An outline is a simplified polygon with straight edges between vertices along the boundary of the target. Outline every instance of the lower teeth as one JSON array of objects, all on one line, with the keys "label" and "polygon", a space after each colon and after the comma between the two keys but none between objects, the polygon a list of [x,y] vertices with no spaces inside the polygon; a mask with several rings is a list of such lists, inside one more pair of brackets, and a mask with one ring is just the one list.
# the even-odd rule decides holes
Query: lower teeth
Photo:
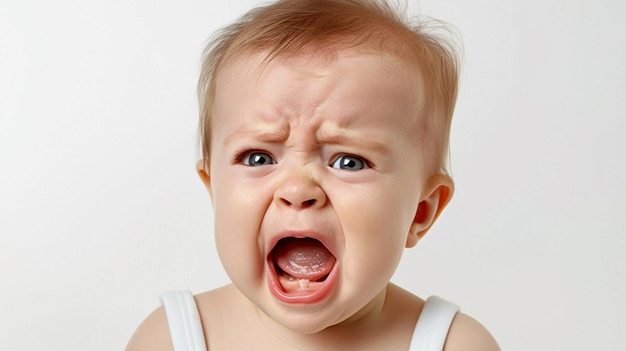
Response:
[{"label": "lower teeth", "polygon": [[305,291],[308,290],[309,284],[309,279],[300,279],[298,280],[299,286],[301,291]]}]

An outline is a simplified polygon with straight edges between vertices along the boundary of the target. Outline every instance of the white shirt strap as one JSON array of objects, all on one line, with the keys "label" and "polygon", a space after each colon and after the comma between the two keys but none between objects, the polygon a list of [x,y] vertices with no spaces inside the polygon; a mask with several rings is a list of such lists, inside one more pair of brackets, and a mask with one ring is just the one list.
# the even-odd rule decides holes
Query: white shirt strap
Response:
[{"label": "white shirt strap", "polygon": [[161,300],[165,308],[172,341],[175,351],[207,351],[205,339],[200,317],[194,297],[189,291],[172,291],[161,294]]},{"label": "white shirt strap", "polygon": [[409,351],[442,351],[452,322],[456,314],[460,309],[457,305],[435,296],[431,296],[426,301],[417,322],[412,338]]}]

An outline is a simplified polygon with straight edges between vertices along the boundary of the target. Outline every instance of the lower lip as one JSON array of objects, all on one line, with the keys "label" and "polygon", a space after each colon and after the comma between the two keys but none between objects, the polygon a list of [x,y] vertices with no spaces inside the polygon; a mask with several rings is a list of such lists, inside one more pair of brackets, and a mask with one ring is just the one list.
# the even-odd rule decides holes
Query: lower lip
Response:
[{"label": "lower lip", "polygon": [[275,268],[273,263],[269,259],[267,266],[267,277],[269,289],[273,296],[280,301],[291,304],[313,304],[321,301],[329,296],[337,282],[338,272],[338,264],[336,263],[326,279],[322,282],[315,282],[316,287],[315,291],[307,291],[285,292],[279,281],[278,273]]}]

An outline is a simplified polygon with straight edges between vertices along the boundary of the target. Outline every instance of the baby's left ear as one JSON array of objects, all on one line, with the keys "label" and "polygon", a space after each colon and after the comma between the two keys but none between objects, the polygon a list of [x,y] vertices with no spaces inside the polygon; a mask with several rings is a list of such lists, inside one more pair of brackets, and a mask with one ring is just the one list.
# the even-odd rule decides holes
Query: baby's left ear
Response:
[{"label": "baby's left ear", "polygon": [[454,184],[450,176],[443,174],[438,174],[431,177],[427,182],[423,192],[424,196],[420,202],[412,224],[410,228],[406,243],[407,248],[415,246],[420,239],[425,235],[450,200],[452,196],[454,188]]}]

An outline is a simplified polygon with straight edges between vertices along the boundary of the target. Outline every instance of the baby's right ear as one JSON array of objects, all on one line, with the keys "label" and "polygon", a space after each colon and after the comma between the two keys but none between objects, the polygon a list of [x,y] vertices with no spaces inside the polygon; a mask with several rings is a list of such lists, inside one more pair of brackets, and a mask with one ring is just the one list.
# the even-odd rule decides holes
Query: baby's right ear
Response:
[{"label": "baby's right ear", "polygon": [[196,164],[196,168],[197,172],[205,186],[210,195],[211,199],[213,198],[212,192],[211,181],[209,172],[207,168],[208,168],[206,163],[205,160],[199,160]]}]

